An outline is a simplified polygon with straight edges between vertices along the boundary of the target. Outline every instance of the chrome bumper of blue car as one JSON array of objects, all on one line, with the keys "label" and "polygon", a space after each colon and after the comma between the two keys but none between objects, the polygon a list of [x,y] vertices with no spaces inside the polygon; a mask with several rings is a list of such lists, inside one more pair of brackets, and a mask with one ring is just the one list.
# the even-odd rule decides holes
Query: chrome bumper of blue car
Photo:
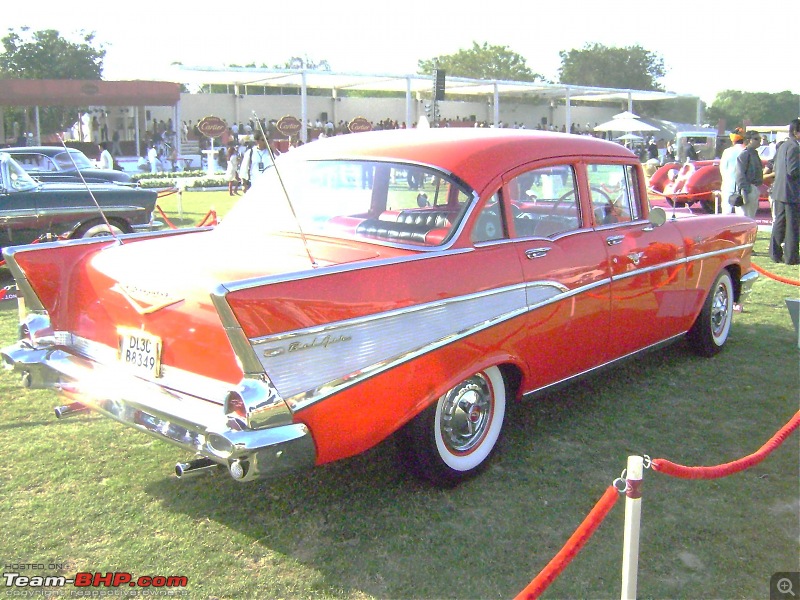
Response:
[{"label": "chrome bumper of blue car", "polygon": [[743,302],[752,291],[752,287],[755,282],[759,277],[759,274],[755,271],[750,271],[742,276],[740,280],[740,286],[739,303]]}]

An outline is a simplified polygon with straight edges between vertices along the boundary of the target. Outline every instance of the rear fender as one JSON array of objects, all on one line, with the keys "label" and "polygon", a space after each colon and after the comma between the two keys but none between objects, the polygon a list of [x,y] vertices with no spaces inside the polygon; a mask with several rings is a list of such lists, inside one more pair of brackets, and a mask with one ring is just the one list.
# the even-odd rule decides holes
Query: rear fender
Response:
[{"label": "rear fender", "polygon": [[14,277],[20,294],[27,309],[36,312],[48,312],[52,317],[58,315],[61,307],[69,295],[62,292],[69,289],[69,282],[76,268],[89,256],[107,247],[119,244],[117,240],[111,237],[63,242],[65,241],[8,247],[2,251],[7,266]]},{"label": "rear fender", "polygon": [[704,192],[711,194],[714,190],[719,190],[721,185],[721,177],[718,165],[709,165],[696,170],[687,182],[686,187],[687,193],[694,194],[698,194]]},{"label": "rear fender", "polygon": [[676,162],[669,162],[660,167],[650,178],[649,183],[650,188],[660,192],[664,190],[666,186],[670,181],[669,176],[669,172],[674,169],[680,169],[680,164]]}]

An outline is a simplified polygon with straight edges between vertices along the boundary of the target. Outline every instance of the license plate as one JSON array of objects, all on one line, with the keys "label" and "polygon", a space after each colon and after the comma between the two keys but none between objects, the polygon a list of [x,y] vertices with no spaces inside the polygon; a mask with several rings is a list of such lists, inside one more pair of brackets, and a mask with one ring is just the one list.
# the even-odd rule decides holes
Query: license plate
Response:
[{"label": "license plate", "polygon": [[119,339],[120,361],[127,367],[139,375],[148,375],[152,377],[161,377],[161,350],[162,344],[160,338],[139,330],[119,329]]}]

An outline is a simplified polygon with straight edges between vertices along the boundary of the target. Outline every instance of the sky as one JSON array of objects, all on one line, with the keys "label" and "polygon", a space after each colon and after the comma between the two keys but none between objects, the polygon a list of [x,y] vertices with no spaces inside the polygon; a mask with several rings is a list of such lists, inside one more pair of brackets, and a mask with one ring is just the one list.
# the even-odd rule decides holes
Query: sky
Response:
[{"label": "sky", "polygon": [[723,89],[773,93],[787,90],[800,95],[800,34],[800,0],[779,0],[745,5],[708,0],[658,3],[626,0],[543,2],[536,0],[493,0],[482,3],[446,0],[403,0],[396,2],[357,0],[284,2],[243,0],[233,3],[170,2],[122,3],[113,7],[85,2],[79,9],[61,0],[36,0],[34,10],[4,10],[2,33],[25,26],[33,30],[55,29],[74,42],[79,31],[95,32],[97,41],[106,49],[104,80],[152,79],[174,61],[187,66],[220,67],[232,64],[281,65],[293,56],[306,56],[314,61],[327,60],[333,71],[401,75],[417,73],[418,61],[471,48],[473,42],[504,46],[525,58],[528,68],[557,83],[561,61],[558,53],[594,43],[614,47],[639,46],[663,57],[668,74],[659,81],[667,91],[698,96],[710,104]]}]

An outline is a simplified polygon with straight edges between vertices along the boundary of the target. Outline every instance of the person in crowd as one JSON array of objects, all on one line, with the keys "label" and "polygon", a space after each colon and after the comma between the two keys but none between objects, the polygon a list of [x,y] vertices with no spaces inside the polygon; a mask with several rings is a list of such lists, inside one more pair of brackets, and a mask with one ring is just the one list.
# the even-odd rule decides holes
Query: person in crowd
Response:
[{"label": "person in crowd", "polygon": [[728,201],[730,197],[736,190],[736,170],[737,160],[739,156],[744,150],[744,133],[741,128],[737,128],[729,135],[732,145],[725,149],[720,157],[719,169],[721,177],[721,186],[720,188],[722,208],[722,212],[727,212],[729,207],[729,212],[734,212]]},{"label": "person in crowd", "polygon": [[115,129],[112,135],[112,147],[111,152],[112,156],[121,156],[122,152],[120,144],[120,135],[119,130]]},{"label": "person in crowd", "polygon": [[227,163],[225,179],[228,182],[229,196],[239,195],[239,185],[240,185],[238,172],[239,166],[239,157],[235,143],[231,142],[228,146],[227,153]]},{"label": "person in crowd", "polygon": [[673,139],[667,142],[665,149],[664,163],[670,162],[674,162],[676,159],[675,149]]},{"label": "person in crowd", "polygon": [[794,265],[800,264],[800,119],[793,119],[789,125],[789,137],[777,149],[774,168],[775,176],[772,192],[775,213],[770,244],[770,255],[773,262]]},{"label": "person in crowd", "polygon": [[650,137],[647,147],[647,156],[648,160],[654,160],[658,161],[659,157],[658,146],[654,137]]},{"label": "person in crowd", "polygon": [[147,155],[147,159],[150,165],[150,169],[151,173],[155,173],[161,170],[160,167],[160,163],[157,150],[155,144],[150,144],[148,148]]},{"label": "person in crowd", "polygon": [[698,159],[697,152],[692,143],[688,138],[684,137],[679,140],[678,155],[678,161],[682,164],[688,161],[693,161]]},{"label": "person in crowd", "polygon": [[100,153],[99,168],[104,169],[109,169],[109,170],[114,168],[114,160],[110,151],[109,150],[109,141],[104,141],[99,144]]},{"label": "person in crowd", "polygon": [[754,218],[759,206],[760,187],[763,181],[763,166],[757,150],[761,142],[761,135],[755,131],[746,131],[745,138],[747,142],[744,151],[739,154],[736,161],[735,185],[741,191],[744,203],[741,207],[736,207],[735,212]]},{"label": "person in crowd", "polygon": [[253,136],[256,145],[245,152],[239,170],[239,176],[242,181],[245,193],[257,179],[264,173],[271,163],[270,151],[267,147],[267,141],[264,137],[261,131],[256,131]]}]

